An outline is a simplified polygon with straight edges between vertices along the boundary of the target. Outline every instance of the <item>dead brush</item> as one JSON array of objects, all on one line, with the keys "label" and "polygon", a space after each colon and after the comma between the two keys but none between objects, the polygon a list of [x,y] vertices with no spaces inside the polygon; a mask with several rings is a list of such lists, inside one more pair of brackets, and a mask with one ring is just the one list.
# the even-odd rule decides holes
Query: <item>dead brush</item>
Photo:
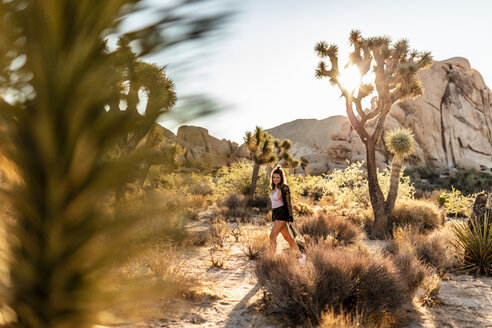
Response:
[{"label": "dead brush", "polygon": [[297,225],[300,234],[304,235],[306,240],[309,241],[332,240],[335,245],[344,245],[353,244],[362,239],[363,235],[362,231],[356,227],[354,223],[353,223],[345,217],[332,215],[318,211],[315,215],[302,217],[298,220]]},{"label": "dead brush", "polygon": [[244,238],[242,243],[241,248],[243,252],[249,260],[255,260],[257,259],[266,252],[269,246],[269,237],[268,233],[259,229],[259,227],[250,225],[252,226],[245,228]]},{"label": "dead brush", "polygon": [[179,251],[175,246],[168,245],[170,246],[158,247],[154,247],[145,253],[142,259],[144,264],[150,271],[155,278],[167,281],[184,281],[188,279],[186,270],[184,270],[185,258],[184,253]]},{"label": "dead brush", "polygon": [[234,240],[236,243],[239,242],[240,239],[243,233],[240,224],[237,222],[235,222],[232,227],[230,231],[231,236],[233,236]]},{"label": "dead brush", "polygon": [[398,228],[393,231],[394,239],[388,241],[387,250],[393,253],[401,252],[402,248],[405,252],[411,251],[415,252],[416,257],[430,267],[442,278],[448,272],[459,266],[459,251],[453,244],[453,237],[451,228],[447,226],[440,230],[436,230],[429,234],[420,234],[418,229],[412,226],[408,226],[403,228]]},{"label": "dead brush", "polygon": [[215,246],[210,247],[208,253],[209,251],[209,259],[211,263],[211,267],[219,268],[223,268],[227,259],[227,254],[221,249],[216,246],[218,245],[213,245]]},{"label": "dead brush", "polygon": [[346,312],[342,307],[337,312],[332,308],[328,308],[321,316],[319,325],[316,327],[321,328],[373,328],[394,327],[398,318],[393,315],[383,312],[378,315],[367,318],[364,314],[359,311],[355,311],[355,313]]},{"label": "dead brush", "polygon": [[417,292],[416,296],[417,300],[421,305],[426,306],[432,307],[441,304],[442,300],[439,296],[439,293],[441,285],[441,279],[436,275],[432,275],[426,277],[423,282],[421,290]]},{"label": "dead brush", "polygon": [[314,209],[310,206],[308,204],[301,202],[297,202],[299,203],[295,203],[292,208],[294,215],[299,217],[300,216],[313,215],[314,213]]},{"label": "dead brush", "polygon": [[402,277],[405,281],[409,294],[414,294],[422,284],[425,279],[432,274],[431,268],[418,259],[417,250],[414,243],[414,239],[413,235],[417,233],[418,229],[409,227],[405,229],[397,228],[393,233],[395,238],[384,250],[393,255],[393,258],[400,272]]},{"label": "dead brush", "polygon": [[221,215],[228,220],[232,220],[234,221],[238,220],[244,223],[248,219],[251,213],[251,209],[248,205],[249,200],[247,196],[239,194],[231,194],[221,201],[219,202],[220,210]]},{"label": "dead brush", "polygon": [[444,217],[442,211],[440,211],[438,207],[433,201],[425,200],[418,200],[406,199],[405,201],[397,202],[389,218],[390,226],[394,228],[411,225],[422,231],[432,231],[442,226]]},{"label": "dead brush", "polygon": [[273,312],[278,312],[288,317],[293,325],[305,323],[309,321],[314,325],[319,324],[321,315],[328,307],[338,308],[343,307],[347,312],[354,313],[360,311],[365,314],[367,318],[381,316],[386,313],[392,315],[396,313],[405,305],[410,303],[413,296],[408,294],[408,289],[400,272],[390,257],[380,253],[371,253],[365,248],[352,246],[333,248],[323,243],[313,243],[306,249],[307,261],[305,266],[300,265],[294,256],[261,257],[256,266],[255,272],[259,282],[267,291],[269,295],[267,307]]},{"label": "dead brush", "polygon": [[205,231],[195,231],[189,232],[187,237],[185,240],[185,245],[188,245],[194,247],[201,247],[206,245],[212,240],[211,232],[207,230]]},{"label": "dead brush", "polygon": [[228,225],[226,221],[222,219],[218,218],[220,219],[217,219],[212,222],[211,233],[211,240],[214,246],[220,247],[220,248],[224,247],[224,243],[226,240],[230,230]]}]

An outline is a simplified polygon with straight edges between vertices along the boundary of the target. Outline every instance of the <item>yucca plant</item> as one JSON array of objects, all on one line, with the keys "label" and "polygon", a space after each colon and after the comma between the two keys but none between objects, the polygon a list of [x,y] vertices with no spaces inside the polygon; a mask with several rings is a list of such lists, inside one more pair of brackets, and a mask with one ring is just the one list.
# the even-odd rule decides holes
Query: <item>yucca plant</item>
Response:
[{"label": "yucca plant", "polygon": [[491,275],[492,273],[492,230],[489,224],[489,219],[488,215],[485,215],[483,225],[478,222],[472,217],[470,217],[471,226],[465,223],[452,222],[452,228],[456,236],[456,245],[463,250],[463,270],[468,273]]},{"label": "yucca plant", "polygon": [[[0,116],[2,152],[13,164],[21,182],[2,190],[2,194],[16,209],[14,228],[9,233],[10,240],[8,267],[1,270],[7,293],[0,296],[16,315],[11,325],[18,327],[91,327],[100,321],[99,314],[115,304],[115,295],[129,299],[128,289],[110,289],[116,285],[112,268],[139,252],[140,247],[133,247],[149,237],[149,229],[155,228],[150,221],[142,221],[142,207],[123,211],[116,219],[104,209],[103,202],[125,183],[136,178],[135,166],[150,157],[147,149],[138,149],[112,160],[108,154],[122,138],[134,132],[135,117],[132,112],[118,109],[120,73],[116,54],[108,49],[104,40],[112,33],[116,33],[123,18],[142,7],[141,0],[90,0],[78,1],[56,0],[0,1]],[[135,54],[137,59],[151,51],[162,41],[160,27],[170,27],[174,32],[187,31],[182,35],[166,40],[164,46],[200,37],[212,27],[213,18],[192,18],[174,12],[189,1],[180,1],[163,14],[162,20],[125,36],[139,46],[140,53]],[[152,115],[142,115],[141,126],[153,126],[158,116],[158,111]],[[168,203],[160,215],[168,215],[180,207]],[[145,210],[152,214],[152,202],[147,199]],[[153,106],[153,100],[149,98],[149,106]],[[172,234],[161,227],[161,232]]]}]

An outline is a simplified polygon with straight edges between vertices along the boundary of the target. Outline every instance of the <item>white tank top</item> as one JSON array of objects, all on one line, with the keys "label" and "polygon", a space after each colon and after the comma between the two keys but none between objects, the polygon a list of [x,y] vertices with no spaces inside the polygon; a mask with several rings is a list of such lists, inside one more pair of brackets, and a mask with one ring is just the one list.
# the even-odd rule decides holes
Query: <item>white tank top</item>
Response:
[{"label": "white tank top", "polygon": [[[280,189],[277,189],[273,192],[271,192],[270,197],[272,205],[272,209],[281,207],[285,204],[284,203],[281,196],[279,196],[280,191],[278,190]],[[279,197],[280,199],[280,200],[278,199]]]}]

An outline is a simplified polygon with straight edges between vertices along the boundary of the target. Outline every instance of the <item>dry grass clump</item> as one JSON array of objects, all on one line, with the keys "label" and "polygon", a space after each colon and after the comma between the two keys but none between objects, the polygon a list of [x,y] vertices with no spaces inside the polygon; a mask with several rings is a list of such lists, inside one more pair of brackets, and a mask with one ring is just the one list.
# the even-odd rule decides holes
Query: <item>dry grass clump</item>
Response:
[{"label": "dry grass clump", "polygon": [[442,276],[448,272],[458,267],[459,265],[460,251],[454,244],[454,235],[449,225],[446,225],[443,229],[437,230],[425,236],[420,235],[420,237],[415,243],[418,256],[423,261],[435,269],[438,274]]},{"label": "dry grass clump", "polygon": [[293,205],[292,209],[295,216],[300,216],[313,215],[314,213],[314,209],[310,206],[307,204],[302,202],[298,202]]},{"label": "dry grass clump", "polygon": [[452,230],[449,226],[445,226],[443,229],[434,231],[428,235],[420,234],[418,230],[411,227],[397,228],[393,233],[394,239],[388,242],[387,250],[393,253],[397,253],[403,250],[414,252],[417,258],[436,271],[436,273],[442,276],[459,265],[459,250],[453,245],[454,237]]},{"label": "dry grass clump", "polygon": [[249,260],[256,260],[268,250],[269,244],[269,234],[265,231],[263,231],[257,226],[244,227],[243,241],[242,242],[241,248],[243,252]]},{"label": "dry grass clump", "polygon": [[332,215],[322,212],[316,212],[316,214],[311,216],[305,216],[299,219],[297,223],[297,227],[300,233],[305,236],[306,240],[316,241],[325,240],[332,240],[335,245],[346,245],[355,243],[363,237],[362,231],[352,222],[345,217]]},{"label": "dry grass clump", "polygon": [[206,230],[207,231],[193,231],[188,233],[188,235],[185,240],[185,245],[189,245],[195,247],[201,247],[206,245],[211,241],[212,237],[212,235],[210,231]]},{"label": "dry grass clump", "polygon": [[338,311],[334,311],[333,308],[328,308],[321,316],[318,328],[362,328],[360,327],[369,328],[393,327],[396,322],[395,317],[383,311],[380,315],[369,318],[365,318],[364,315],[357,311],[354,313],[347,313],[343,308]]},{"label": "dry grass clump", "polygon": [[284,314],[295,324],[310,322],[315,325],[319,324],[322,313],[329,307],[336,310],[342,308],[352,314],[363,313],[366,320],[379,317],[384,313],[395,315],[403,305],[409,303],[411,299],[404,279],[392,260],[381,253],[373,254],[360,247],[342,247],[332,248],[324,243],[314,243],[309,246],[306,252],[307,256],[306,266],[300,266],[294,256],[263,257],[257,263],[255,272],[259,282],[263,285],[269,294],[269,306],[271,310]]},{"label": "dry grass clump", "polygon": [[243,232],[239,223],[238,222],[234,222],[230,230],[230,235],[235,239],[233,240],[237,243],[240,239],[243,233]]},{"label": "dry grass clump", "polygon": [[392,212],[389,218],[390,226],[393,228],[411,225],[422,231],[430,231],[442,226],[444,217],[442,212],[433,202],[425,200],[418,200],[408,199],[403,202],[398,202]]},{"label": "dry grass clump", "polygon": [[222,268],[223,268],[228,258],[228,254],[222,249],[215,245],[209,248],[209,259],[211,263],[211,267]]},{"label": "dry grass clump", "polygon": [[246,222],[251,213],[250,208],[248,205],[248,197],[244,195],[240,194],[231,194],[219,202],[220,210],[220,214],[229,220],[235,221],[239,221]]},{"label": "dry grass clump", "polygon": [[427,239],[425,235],[419,235],[417,229],[410,227],[403,228],[399,227],[394,232],[394,238],[384,250],[393,254],[394,260],[400,271],[402,279],[404,279],[407,289],[407,293],[412,295],[417,293],[419,301],[423,303],[433,305],[437,302],[440,285],[440,280],[434,270],[428,265],[422,261],[419,252],[419,243],[424,244]]},{"label": "dry grass clump", "polygon": [[[102,288],[110,293],[120,294],[124,289],[128,293],[120,302],[117,307],[111,308],[111,313],[117,317],[130,321],[143,318],[150,319],[156,319],[162,316],[162,300],[175,297],[182,294],[188,293],[194,282],[185,268],[186,253],[170,244],[155,243],[148,246],[147,250],[138,257],[131,258],[129,262],[122,266],[117,265],[114,270],[118,272],[119,279],[110,279],[103,284]],[[131,289],[128,288],[131,281]],[[112,323],[111,320],[106,323]]]},{"label": "dry grass clump", "polygon": [[211,240],[214,246],[221,248],[224,246],[224,243],[229,235],[230,229],[227,222],[225,220],[221,219],[217,219],[212,222],[211,231]]}]

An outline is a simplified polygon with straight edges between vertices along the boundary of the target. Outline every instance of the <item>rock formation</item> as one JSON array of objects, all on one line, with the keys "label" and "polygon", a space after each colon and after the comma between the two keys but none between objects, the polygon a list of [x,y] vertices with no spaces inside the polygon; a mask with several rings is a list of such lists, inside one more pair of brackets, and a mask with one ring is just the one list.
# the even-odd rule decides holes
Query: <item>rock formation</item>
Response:
[{"label": "rock formation", "polygon": [[220,140],[208,134],[208,130],[202,127],[188,126],[181,126],[178,130],[176,135],[170,131],[159,125],[156,125],[153,132],[154,138],[158,139],[156,143],[158,148],[163,149],[175,144],[179,144],[183,151],[180,161],[183,167],[212,168],[219,168],[237,160],[238,158],[246,156],[246,152],[235,143],[225,139]]},{"label": "rock formation", "polygon": [[[443,61],[435,61],[431,67],[418,73],[424,89],[422,97],[394,104],[386,122],[386,130],[401,127],[409,128],[415,133],[416,150],[407,160],[406,164],[412,166],[425,166],[435,171],[456,167],[492,173],[492,94],[478,71],[472,69],[466,58],[453,58]],[[334,116],[323,120],[296,120],[268,130],[276,138],[289,138],[293,143],[292,153],[299,158],[303,158],[302,163],[308,174],[318,174],[329,169],[344,167],[347,159],[351,161],[365,160],[365,149],[357,134],[353,130],[345,116]],[[381,138],[377,154],[378,166],[383,167],[390,163],[391,157]]]}]

